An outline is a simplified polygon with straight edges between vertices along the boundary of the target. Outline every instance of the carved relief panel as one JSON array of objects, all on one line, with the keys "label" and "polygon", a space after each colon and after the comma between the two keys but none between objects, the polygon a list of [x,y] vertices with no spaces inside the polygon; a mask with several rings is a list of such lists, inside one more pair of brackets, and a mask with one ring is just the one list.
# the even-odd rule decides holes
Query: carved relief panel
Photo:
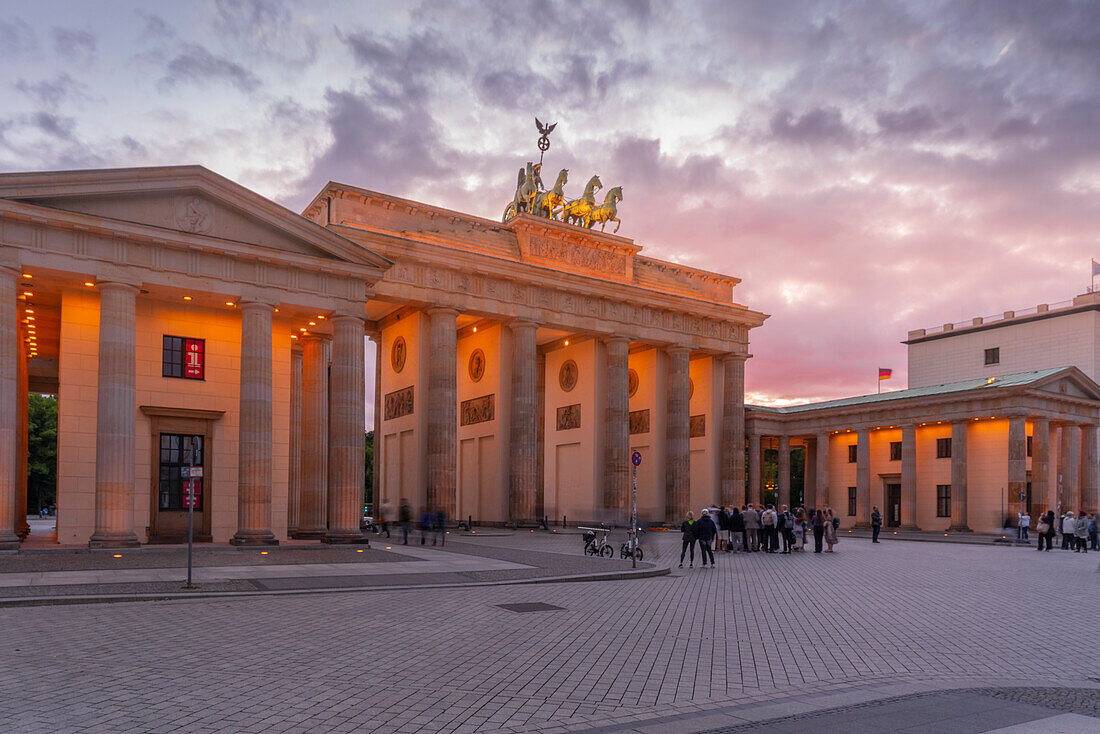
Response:
[{"label": "carved relief panel", "polygon": [[566,430],[580,428],[581,422],[581,404],[574,404],[557,408],[557,417],[556,430]]},{"label": "carved relief panel", "polygon": [[704,437],[706,434],[706,429],[705,414],[693,416],[689,416],[689,438]]},{"label": "carved relief panel", "polygon": [[414,411],[414,387],[411,386],[395,391],[385,395],[384,402],[384,414],[385,420],[391,420],[412,414]]},{"label": "carved relief panel", "polygon": [[650,433],[650,413],[649,409],[644,409],[629,412],[629,431],[630,435]]},{"label": "carved relief panel", "polygon": [[488,395],[461,402],[460,410],[460,424],[464,426],[491,421],[495,418],[495,394]]}]

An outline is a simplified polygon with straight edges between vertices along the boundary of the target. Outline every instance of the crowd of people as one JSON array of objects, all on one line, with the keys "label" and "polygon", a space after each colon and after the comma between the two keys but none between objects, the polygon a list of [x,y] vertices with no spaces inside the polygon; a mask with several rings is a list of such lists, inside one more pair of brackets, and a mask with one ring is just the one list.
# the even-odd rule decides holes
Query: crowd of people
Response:
[{"label": "crowd of people", "polygon": [[[1100,550],[1100,533],[1098,529],[1096,514],[1089,514],[1084,510],[1067,510],[1058,516],[1052,509],[1041,515],[1035,528],[1038,541],[1037,551],[1052,550],[1055,535],[1061,533],[1061,549],[1084,553],[1090,550]],[[1028,540],[1028,530],[1030,526],[1030,517],[1023,513],[1019,513],[1019,526],[1023,540]]]},{"label": "crowd of people", "polygon": [[808,510],[800,506],[792,511],[785,504],[778,510],[771,504],[703,508],[698,518],[690,510],[680,527],[682,538],[680,568],[687,557],[690,569],[694,567],[695,549],[699,547],[702,567],[713,567],[715,550],[722,552],[760,552],[782,554],[804,552],[808,538],[813,537],[814,553],[833,553],[838,541],[839,519],[830,508]]}]

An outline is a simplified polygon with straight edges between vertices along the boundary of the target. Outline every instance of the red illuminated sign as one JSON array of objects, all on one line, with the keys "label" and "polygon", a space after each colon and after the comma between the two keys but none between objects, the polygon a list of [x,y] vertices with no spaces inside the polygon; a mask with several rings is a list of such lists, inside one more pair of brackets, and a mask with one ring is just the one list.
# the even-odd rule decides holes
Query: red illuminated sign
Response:
[{"label": "red illuminated sign", "polygon": [[196,509],[201,509],[202,484],[202,480],[185,480],[183,483],[183,509],[189,509],[193,507]]},{"label": "red illuminated sign", "polygon": [[192,379],[204,379],[204,341],[200,339],[184,339],[184,377]]}]

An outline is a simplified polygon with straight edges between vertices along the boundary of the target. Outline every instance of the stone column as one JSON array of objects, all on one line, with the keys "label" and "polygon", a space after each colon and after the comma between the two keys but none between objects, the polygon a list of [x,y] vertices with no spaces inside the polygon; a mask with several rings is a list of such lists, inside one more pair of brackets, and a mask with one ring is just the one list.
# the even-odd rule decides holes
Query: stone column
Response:
[{"label": "stone column", "polygon": [[363,505],[365,466],[365,336],[363,319],[358,315],[338,314],[331,319],[334,331],[332,347],[329,454],[330,469],[328,503],[328,529],[322,541],[326,543],[367,543],[360,529]]},{"label": "stone column", "polygon": [[427,401],[428,418],[427,433],[427,501],[429,510],[433,512],[442,509],[450,518],[455,515],[457,448],[457,332],[456,323],[457,311],[446,308],[428,309],[430,346]]},{"label": "stone column", "polygon": [[948,530],[953,531],[967,532],[971,531],[968,524],[967,481],[967,430],[968,424],[965,420],[952,423],[951,448],[951,524]]},{"label": "stone column", "polygon": [[1075,511],[1079,510],[1079,484],[1080,448],[1081,444],[1079,427],[1075,425],[1063,424],[1061,428],[1061,454],[1059,464],[1059,468],[1062,478],[1059,502],[1061,512],[1070,509]]},{"label": "stone column", "polygon": [[329,388],[328,364],[329,360],[329,345],[327,337],[316,335],[303,336],[302,405],[301,471],[298,530],[294,537],[300,539],[320,539],[327,531]]},{"label": "stone column", "polygon": [[689,510],[690,490],[690,452],[689,444],[690,422],[690,379],[689,375],[690,349],[680,346],[674,346],[668,349],[666,449],[666,481],[665,492],[666,520],[672,524],[681,521]]},{"label": "stone column", "polygon": [[821,509],[830,504],[829,479],[829,448],[831,436],[827,433],[817,435],[816,444],[817,459],[816,464],[816,499],[817,503],[816,508]]},{"label": "stone column", "polygon": [[28,465],[28,433],[29,423],[28,366],[27,361],[29,354],[23,339],[18,339],[19,352],[17,356],[17,398],[18,402],[17,467],[17,476],[16,513],[15,532],[21,540],[25,540],[30,533],[30,527],[27,521]]},{"label": "stone column", "polygon": [[517,321],[510,324],[512,335],[512,386],[510,448],[509,519],[513,522],[531,521],[535,514],[537,477],[538,378],[538,368],[536,335],[537,325],[531,322]]},{"label": "stone column", "polygon": [[93,548],[138,547],[139,543],[133,528],[133,515],[135,480],[136,380],[136,296],[139,289],[131,284],[104,282],[98,285],[100,293],[100,313],[98,361],[95,519],[95,530],[88,544]]},{"label": "stone column", "polygon": [[[1050,435],[1051,429],[1049,420],[1045,418],[1034,418],[1032,422],[1033,426],[1032,447],[1032,494],[1034,515],[1037,519],[1043,512],[1054,507],[1054,503],[1051,497],[1049,477],[1050,469]],[[1035,525],[1039,524],[1036,519]]]},{"label": "stone column", "polygon": [[537,392],[536,465],[536,503],[537,513],[540,518],[546,515],[545,496],[544,464],[545,458],[545,409],[546,360],[544,353],[537,353]]},{"label": "stone column", "polygon": [[789,436],[781,435],[778,439],[777,480],[777,510],[786,504],[789,508],[790,502],[791,483],[790,470],[790,457],[791,449]]},{"label": "stone column", "polygon": [[17,519],[18,463],[18,429],[17,362],[19,358],[19,343],[17,285],[19,273],[11,269],[0,266],[0,550],[17,550],[21,544],[15,532]]},{"label": "stone column", "polygon": [[272,443],[273,439],[272,416],[273,407],[272,384],[272,315],[275,307],[266,303],[242,302],[240,308],[242,322],[241,341],[239,403],[238,484],[238,530],[230,542],[234,545],[273,545],[277,543],[271,530]]},{"label": "stone column", "polygon": [[801,506],[805,508],[812,508],[816,501],[817,455],[814,444],[817,439],[804,439],[805,453],[803,495]]},{"label": "stone column", "polygon": [[1026,418],[1022,416],[1010,416],[1008,420],[1008,455],[1006,501],[1006,511],[1009,516],[1027,505],[1020,498],[1022,494],[1026,492],[1027,474],[1027,453]]},{"label": "stone column", "polygon": [[750,435],[748,439],[749,483],[747,502],[754,505],[760,503],[762,495],[762,451],[760,435]]},{"label": "stone column", "polygon": [[720,502],[726,505],[745,497],[745,476],[744,457],[745,453],[744,414],[744,374],[746,355],[738,354],[727,354],[722,358],[724,370],[722,433],[721,444],[721,487]]},{"label": "stone column", "polygon": [[296,346],[291,350],[291,373],[288,480],[287,534],[291,537],[298,531],[300,505],[302,414],[302,350]]},{"label": "stone column", "polygon": [[857,433],[857,456],[856,479],[857,517],[855,527],[860,528],[870,527],[871,500],[870,495],[871,484],[870,461],[870,434],[868,429],[859,429]]},{"label": "stone column", "polygon": [[910,530],[919,530],[917,518],[916,439],[916,425],[909,424],[902,426],[901,471],[901,529]]},{"label": "stone column", "polygon": [[626,520],[630,494],[629,449],[629,416],[628,354],[629,338],[614,336],[606,339],[607,357],[607,368],[605,428],[605,468],[602,504],[605,509],[611,510],[613,519],[621,522]]},{"label": "stone column", "polygon": [[[383,447],[383,439],[380,432],[382,421],[382,339],[380,333],[370,334],[370,338],[375,344],[376,351],[374,369],[375,373],[374,388],[373,431],[372,466],[372,497],[374,505],[374,516],[378,518],[382,502],[380,470]],[[387,517],[386,522],[393,522],[393,517]]]},{"label": "stone column", "polygon": [[1080,485],[1079,510],[1083,509],[1091,513],[1096,512],[1098,505],[1098,487],[1100,487],[1100,470],[1097,441],[1098,435],[1098,428],[1096,424],[1081,425],[1082,441],[1082,473]]}]

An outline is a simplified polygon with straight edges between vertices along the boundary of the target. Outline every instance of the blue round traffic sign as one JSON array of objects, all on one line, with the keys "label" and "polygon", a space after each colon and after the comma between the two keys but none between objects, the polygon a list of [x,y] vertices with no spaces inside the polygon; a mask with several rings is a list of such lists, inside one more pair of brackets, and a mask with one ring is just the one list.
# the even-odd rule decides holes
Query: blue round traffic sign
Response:
[{"label": "blue round traffic sign", "polygon": [[641,462],[642,457],[639,451],[633,451],[631,458],[632,464],[635,466],[639,466]]}]

